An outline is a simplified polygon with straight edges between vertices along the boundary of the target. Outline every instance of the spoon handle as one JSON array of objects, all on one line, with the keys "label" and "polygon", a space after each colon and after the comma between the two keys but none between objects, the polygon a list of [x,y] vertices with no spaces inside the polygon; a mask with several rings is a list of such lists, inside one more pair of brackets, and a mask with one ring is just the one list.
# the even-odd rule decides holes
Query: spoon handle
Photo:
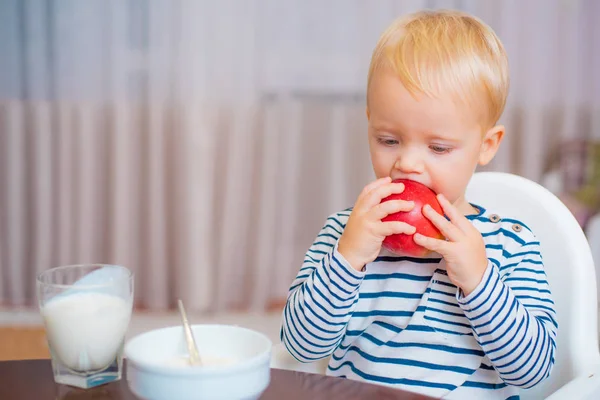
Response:
[{"label": "spoon handle", "polygon": [[186,313],[182,301],[178,299],[178,305],[182,320],[185,334],[188,351],[190,358],[190,365],[197,365],[201,364],[201,362],[196,343],[190,327]]}]

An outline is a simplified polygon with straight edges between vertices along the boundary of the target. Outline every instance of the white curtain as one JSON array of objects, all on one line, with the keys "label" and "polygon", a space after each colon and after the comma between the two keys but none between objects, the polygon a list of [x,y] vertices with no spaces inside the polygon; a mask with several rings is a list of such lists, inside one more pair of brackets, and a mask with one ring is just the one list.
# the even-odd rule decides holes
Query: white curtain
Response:
[{"label": "white curtain", "polygon": [[191,309],[204,311],[240,308],[263,309],[284,297],[305,252],[328,214],[352,205],[359,191],[372,177],[365,138],[364,91],[370,53],[379,34],[396,16],[422,8],[459,8],[481,17],[497,31],[509,52],[512,74],[511,96],[503,120],[508,129],[506,140],[491,168],[518,173],[539,181],[553,152],[565,138],[600,138],[600,2],[589,0],[422,1],[304,0],[87,0],[1,0],[0,11],[0,304],[35,304],[35,274],[52,266],[88,262],[120,263],[135,271],[137,306],[153,309],[168,308],[181,297]]}]

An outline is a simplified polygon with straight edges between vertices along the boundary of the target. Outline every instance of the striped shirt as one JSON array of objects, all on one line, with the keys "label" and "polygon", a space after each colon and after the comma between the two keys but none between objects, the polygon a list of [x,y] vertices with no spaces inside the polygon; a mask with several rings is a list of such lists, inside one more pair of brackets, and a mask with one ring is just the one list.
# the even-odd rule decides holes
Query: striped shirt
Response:
[{"label": "striped shirt", "polygon": [[387,385],[436,397],[457,398],[518,399],[519,388],[530,388],[548,377],[554,364],[555,342],[558,327],[552,297],[543,266],[539,243],[532,232],[522,222],[507,218],[499,218],[477,205],[479,213],[467,217],[482,234],[486,247],[488,265],[481,282],[471,294],[464,296],[448,278],[444,260],[439,257],[419,258],[399,257],[382,250],[378,258],[366,266],[365,273],[354,270],[337,250],[337,243],[344,229],[351,209],[330,216],[305,257],[304,263],[290,289],[284,312],[281,339],[290,353],[301,362],[311,362],[331,356],[326,374]]}]

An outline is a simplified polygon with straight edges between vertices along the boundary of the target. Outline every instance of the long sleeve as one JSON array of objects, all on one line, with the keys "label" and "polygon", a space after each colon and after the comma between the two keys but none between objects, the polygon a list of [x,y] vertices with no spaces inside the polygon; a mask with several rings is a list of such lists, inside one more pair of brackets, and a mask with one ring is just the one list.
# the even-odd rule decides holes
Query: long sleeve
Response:
[{"label": "long sleeve", "polygon": [[358,300],[359,288],[365,273],[355,271],[337,250],[337,242],[343,230],[350,211],[330,216],[306,255],[303,264],[290,289],[284,311],[281,338],[287,349],[297,360],[304,362],[312,362],[329,356],[338,345],[344,334],[346,326],[351,317]]},{"label": "long sleeve", "polygon": [[522,245],[519,251],[512,254],[505,251],[501,263],[496,260],[490,260],[482,280],[478,287],[465,298],[459,290],[457,297],[460,306],[469,320],[476,338],[485,353],[504,382],[511,385],[526,388],[532,387],[549,376],[553,366],[556,346],[556,337],[558,327],[554,305],[544,269],[538,242],[529,242]]}]

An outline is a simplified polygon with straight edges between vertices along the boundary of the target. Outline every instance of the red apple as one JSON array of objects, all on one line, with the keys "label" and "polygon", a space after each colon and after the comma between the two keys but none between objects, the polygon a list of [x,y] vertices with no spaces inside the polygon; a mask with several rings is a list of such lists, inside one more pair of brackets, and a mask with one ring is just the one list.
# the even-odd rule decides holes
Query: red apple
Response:
[{"label": "red apple", "polygon": [[[399,194],[392,194],[381,201],[395,200],[414,201],[414,207],[411,211],[394,213],[387,216],[381,221],[401,221],[413,226],[416,228],[416,232],[423,235],[439,239],[445,239],[441,232],[422,214],[422,209],[425,204],[429,204],[432,208],[440,214],[444,215],[441,207],[436,197],[436,193],[426,186],[415,181],[404,179],[393,180],[393,183],[403,183],[405,187],[404,191]],[[393,253],[417,257],[425,257],[430,251],[415,243],[412,235],[400,234],[394,234],[385,238],[383,242],[383,247]]]}]

